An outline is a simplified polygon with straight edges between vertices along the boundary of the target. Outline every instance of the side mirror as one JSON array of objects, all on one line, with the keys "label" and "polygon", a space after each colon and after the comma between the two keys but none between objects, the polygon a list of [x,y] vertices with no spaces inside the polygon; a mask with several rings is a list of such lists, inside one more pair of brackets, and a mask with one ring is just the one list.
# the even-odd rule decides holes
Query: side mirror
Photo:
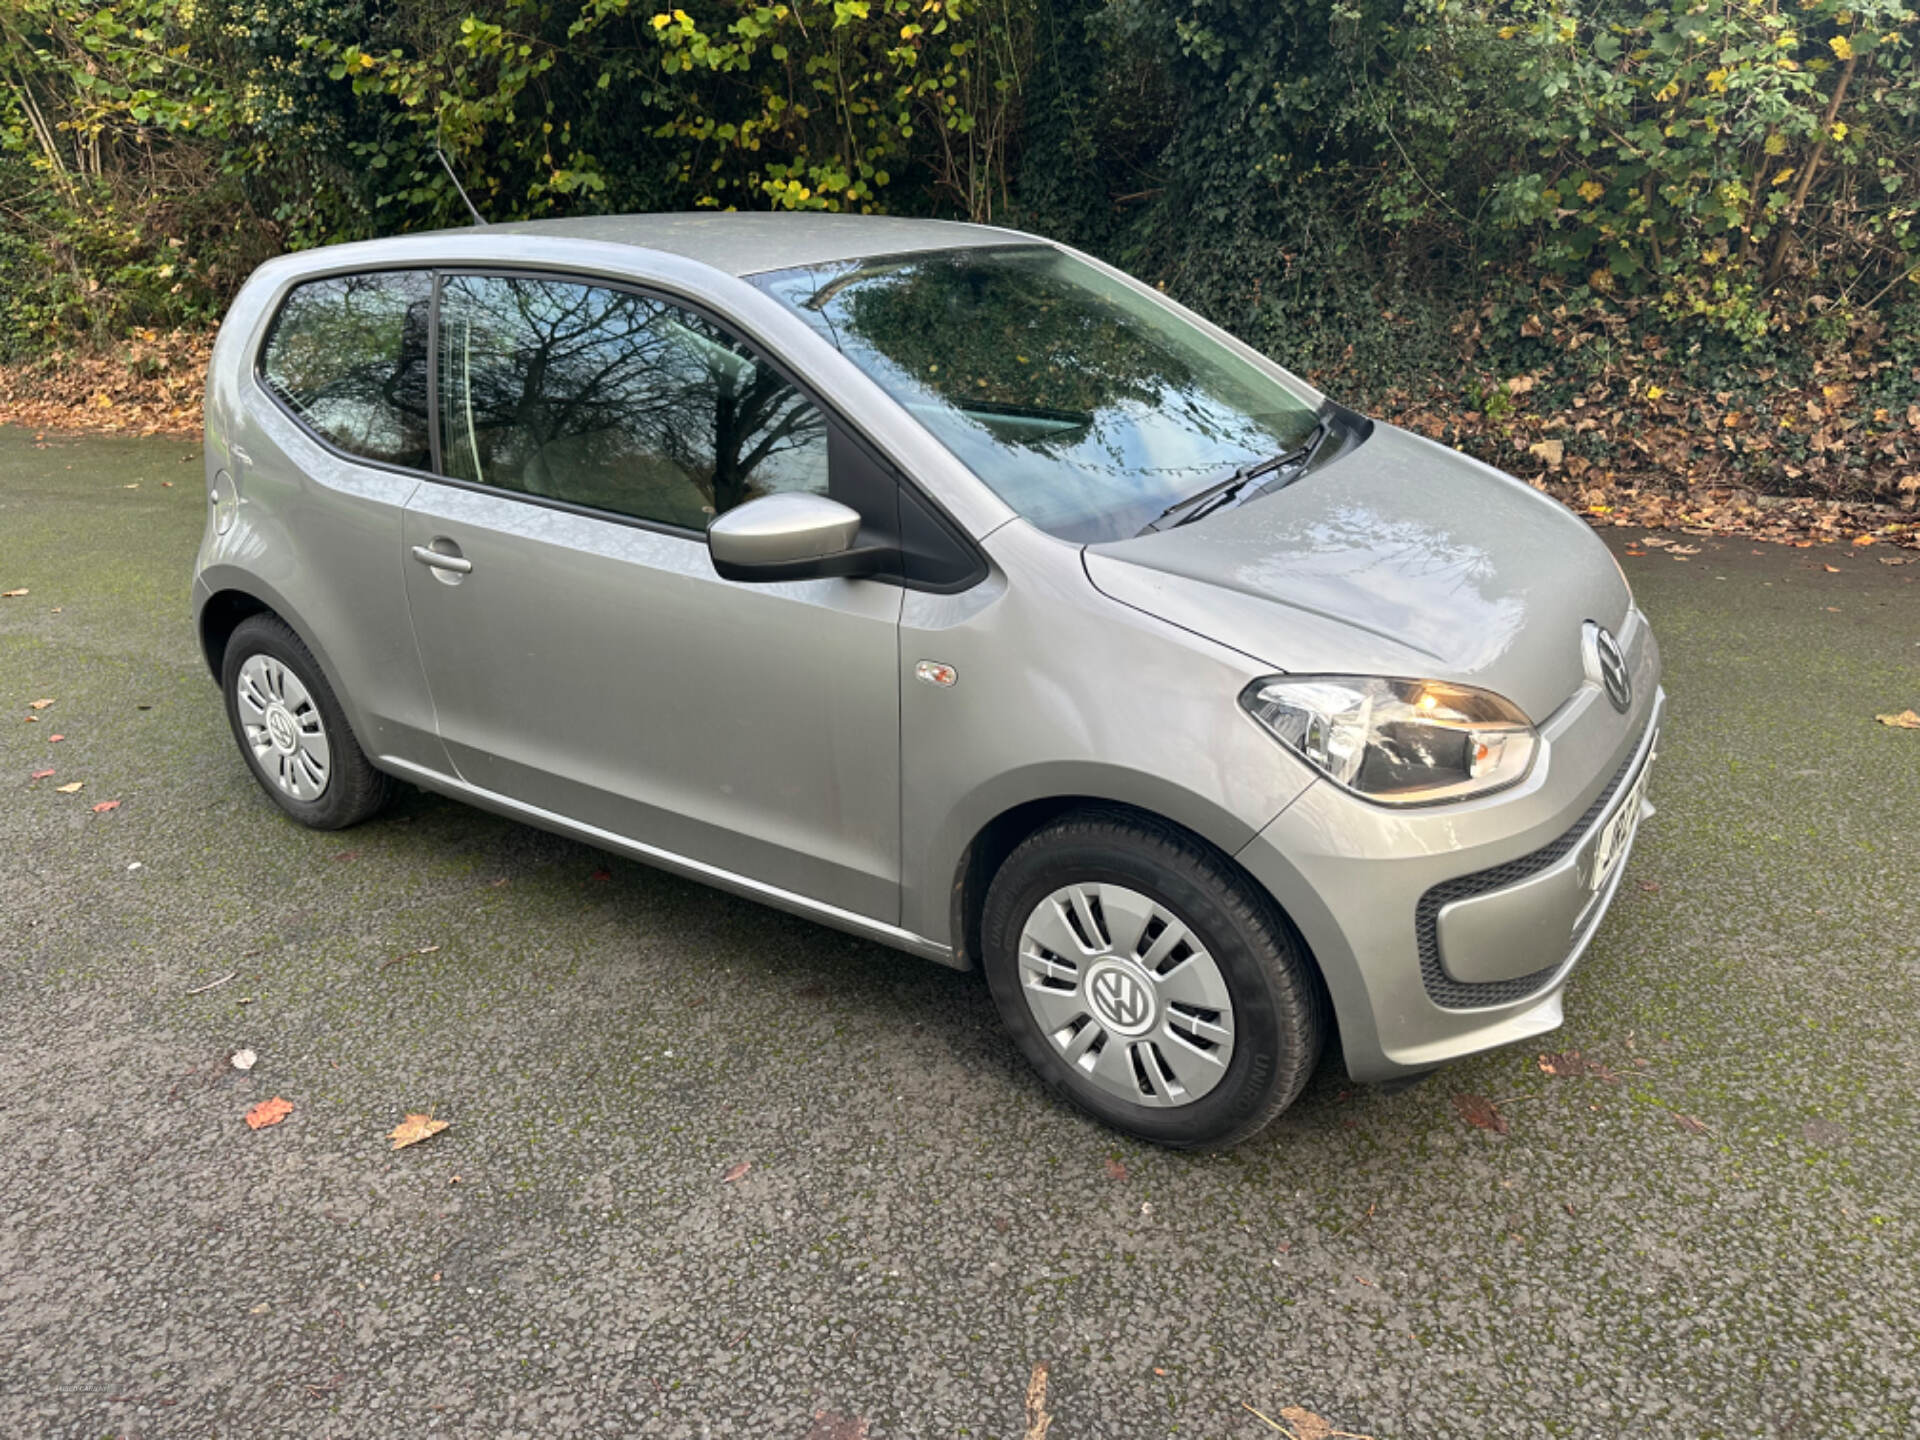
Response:
[{"label": "side mirror", "polygon": [[776,492],[737,506],[712,520],[706,538],[716,573],[728,580],[759,582],[872,574],[890,550],[882,546],[855,547],[862,521],[858,512],[843,503],[812,492]]}]

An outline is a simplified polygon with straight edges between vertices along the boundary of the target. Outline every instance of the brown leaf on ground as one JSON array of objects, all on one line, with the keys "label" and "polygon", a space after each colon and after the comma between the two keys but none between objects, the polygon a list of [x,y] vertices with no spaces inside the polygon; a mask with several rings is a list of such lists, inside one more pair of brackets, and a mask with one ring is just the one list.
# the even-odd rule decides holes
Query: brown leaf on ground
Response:
[{"label": "brown leaf on ground", "polygon": [[1461,1117],[1474,1126],[1503,1135],[1509,1133],[1509,1124],[1491,1101],[1481,1095],[1469,1093],[1459,1093],[1452,1096],[1452,1103]]},{"label": "brown leaf on ground", "polygon": [[1910,708],[1897,714],[1882,714],[1875,717],[1878,723],[1889,727],[1907,729],[1920,729],[1920,713]]},{"label": "brown leaf on ground", "polygon": [[1696,1118],[1689,1115],[1673,1111],[1673,1117],[1681,1129],[1693,1134],[1704,1134],[1709,1133],[1708,1127]]},{"label": "brown leaf on ground", "polygon": [[750,1171],[752,1167],[750,1161],[741,1161],[729,1168],[722,1177],[722,1183],[734,1183],[744,1178]]},{"label": "brown leaf on ground", "polygon": [[1560,1078],[1590,1076],[1610,1083],[1618,1081],[1618,1076],[1605,1063],[1585,1058],[1579,1050],[1541,1054],[1538,1059],[1539,1068],[1546,1074]]},{"label": "brown leaf on ground", "polygon": [[63,742],[65,738],[64,734],[56,733],[48,736],[48,743],[59,743]]},{"label": "brown leaf on ground", "polygon": [[51,777],[57,772],[53,769],[49,768],[32,772],[30,778],[35,781]]},{"label": "brown leaf on ground", "polygon": [[18,598],[27,596],[30,592],[25,588],[19,588],[0,592],[0,598]]},{"label": "brown leaf on ground", "polygon": [[868,1423],[864,1418],[844,1416],[830,1411],[823,1410],[814,1412],[811,1424],[804,1440],[866,1440],[868,1432]]},{"label": "brown leaf on ground", "polygon": [[1372,1436],[1359,1434],[1336,1428],[1322,1417],[1299,1406],[1288,1406],[1280,1409],[1278,1421],[1244,1401],[1242,1406],[1273,1430],[1288,1436],[1293,1440],[1375,1440]]},{"label": "brown leaf on ground", "polygon": [[245,1121],[250,1129],[256,1130],[280,1124],[294,1108],[291,1102],[277,1096],[252,1106],[245,1114]]},{"label": "brown leaf on ground", "polygon": [[1053,1418],[1046,1408],[1048,1381],[1048,1366],[1043,1362],[1033,1365],[1025,1397],[1026,1427],[1021,1440],[1046,1440]]},{"label": "brown leaf on ground", "polygon": [[1110,1180],[1119,1181],[1126,1179],[1128,1173],[1124,1164],[1113,1158],[1109,1157],[1104,1162],[1105,1173]]},{"label": "brown leaf on ground", "polygon": [[96,803],[91,808],[92,812],[97,814],[109,812],[118,808],[122,802],[116,799]]},{"label": "brown leaf on ground", "polygon": [[396,1151],[419,1143],[448,1128],[450,1122],[433,1118],[431,1114],[410,1113],[387,1135],[392,1141],[392,1149]]},{"label": "brown leaf on ground", "polygon": [[35,711],[43,710],[51,706],[57,702],[52,698],[41,698],[30,702],[29,708]]}]

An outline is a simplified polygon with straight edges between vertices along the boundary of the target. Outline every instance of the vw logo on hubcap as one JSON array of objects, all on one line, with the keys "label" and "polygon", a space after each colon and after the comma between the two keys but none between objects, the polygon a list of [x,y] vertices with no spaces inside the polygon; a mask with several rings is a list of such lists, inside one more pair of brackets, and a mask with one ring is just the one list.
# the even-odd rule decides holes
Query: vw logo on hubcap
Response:
[{"label": "vw logo on hubcap", "polygon": [[290,754],[295,750],[298,742],[298,732],[296,723],[287,709],[276,702],[267,709],[265,721],[270,740],[280,752]]},{"label": "vw logo on hubcap", "polygon": [[1146,983],[1132,972],[1131,968],[1118,963],[1110,962],[1094,968],[1087,981],[1087,993],[1096,1014],[1104,1025],[1118,1035],[1129,1036],[1143,1033],[1151,1027],[1154,1016],[1153,997]]},{"label": "vw logo on hubcap", "polygon": [[1623,714],[1630,709],[1632,699],[1632,685],[1626,660],[1614,636],[1606,627],[1590,621],[1586,627],[1587,668],[1591,677],[1601,685],[1615,709]]}]

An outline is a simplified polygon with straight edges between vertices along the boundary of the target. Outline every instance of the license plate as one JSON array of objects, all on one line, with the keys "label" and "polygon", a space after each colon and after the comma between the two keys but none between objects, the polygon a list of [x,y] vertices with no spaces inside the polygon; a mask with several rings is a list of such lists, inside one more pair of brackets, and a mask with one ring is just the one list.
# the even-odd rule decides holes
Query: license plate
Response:
[{"label": "license plate", "polygon": [[1604,890],[1614,872],[1629,850],[1639,822],[1651,769],[1648,763],[1634,782],[1623,803],[1604,825],[1595,848],[1593,862],[1589,871],[1589,888],[1594,894]]}]

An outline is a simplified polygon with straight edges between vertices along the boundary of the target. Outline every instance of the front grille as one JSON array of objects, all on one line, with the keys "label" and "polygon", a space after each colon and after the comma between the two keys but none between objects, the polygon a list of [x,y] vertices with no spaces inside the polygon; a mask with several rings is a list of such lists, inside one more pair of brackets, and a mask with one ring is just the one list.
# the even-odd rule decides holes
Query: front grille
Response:
[{"label": "front grille", "polygon": [[1416,907],[1416,931],[1422,980],[1429,997],[1441,1008],[1474,1010],[1521,1001],[1545,987],[1562,968],[1564,958],[1527,975],[1483,983],[1460,982],[1447,975],[1441,961],[1437,930],[1437,913],[1446,903],[1513,885],[1551,867],[1574,849],[1600,819],[1644,752],[1638,744],[1584,813],[1562,836],[1538,850],[1500,865],[1436,884],[1422,896]]}]

